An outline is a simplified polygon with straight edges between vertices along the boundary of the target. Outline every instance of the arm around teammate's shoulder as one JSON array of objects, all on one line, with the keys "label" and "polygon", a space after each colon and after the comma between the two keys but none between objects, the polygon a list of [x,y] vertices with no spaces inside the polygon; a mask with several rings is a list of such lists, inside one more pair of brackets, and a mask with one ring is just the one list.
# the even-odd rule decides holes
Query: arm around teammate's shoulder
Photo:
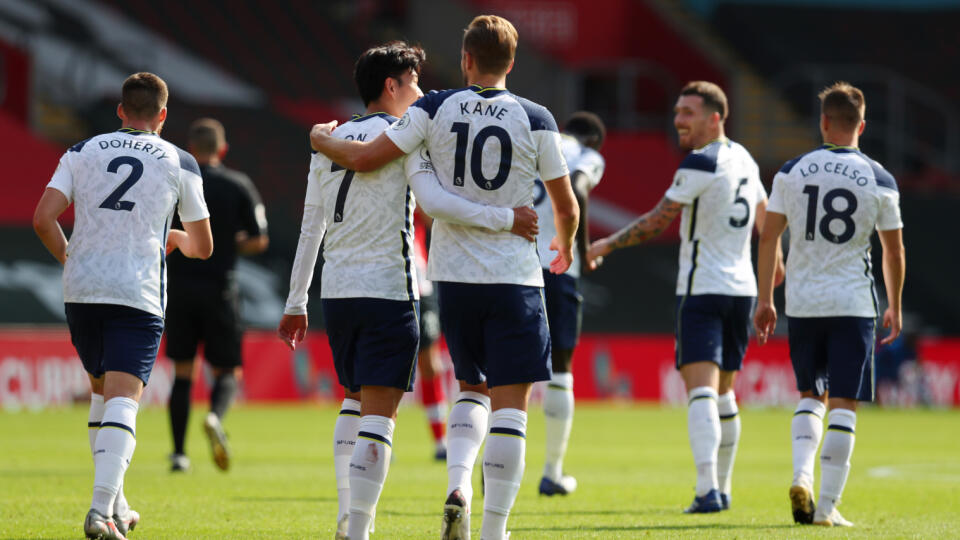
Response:
[{"label": "arm around teammate's shoulder", "polygon": [[902,294],[905,278],[905,251],[902,236],[902,229],[895,229],[878,231],[882,249],[882,267],[887,295],[888,307],[883,316],[883,326],[890,329],[890,334],[881,340],[881,344],[888,344],[895,340],[901,331],[902,323],[902,311],[901,304]]},{"label": "arm around teammate's shoulder", "polygon": [[372,141],[364,142],[342,139],[332,136],[332,129],[337,126],[335,121],[325,124],[318,124],[313,126],[310,133],[311,146],[314,150],[323,154],[344,168],[358,172],[366,172],[378,169],[405,154],[391,139],[384,134],[379,135]]}]

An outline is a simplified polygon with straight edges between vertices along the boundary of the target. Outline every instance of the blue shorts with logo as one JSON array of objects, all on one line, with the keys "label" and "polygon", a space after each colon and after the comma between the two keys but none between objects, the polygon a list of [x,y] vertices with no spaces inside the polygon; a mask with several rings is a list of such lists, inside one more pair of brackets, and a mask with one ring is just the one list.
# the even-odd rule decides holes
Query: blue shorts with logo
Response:
[{"label": "blue shorts with logo", "polygon": [[411,392],[419,344],[419,302],[391,300],[375,298],[346,298],[342,299],[321,299],[321,305],[334,362],[340,384],[352,392],[359,392],[362,386],[387,386]]},{"label": "blue shorts with logo", "polygon": [[113,304],[65,303],[65,313],[73,344],[87,372],[98,378],[108,371],[124,372],[138,377],[146,385],[157,357],[165,323],[161,317],[133,307]]},{"label": "blue shorts with logo", "polygon": [[543,269],[544,287],[544,294],[552,348],[556,350],[571,350],[575,348],[579,338],[581,327],[581,313],[582,297],[579,292],[577,279],[567,274],[553,274],[547,269]]},{"label": "blue shorts with logo", "polygon": [[510,284],[478,284],[447,282],[435,282],[438,288],[441,324],[454,365],[457,379],[472,384],[487,383],[488,387],[534,382],[551,379],[550,343],[542,288]]},{"label": "blue shorts with logo", "polygon": [[676,363],[677,369],[686,364],[704,361],[714,362],[724,371],[740,371],[747,346],[751,316],[755,301],[754,297],[705,294],[697,295],[678,296],[676,322]]},{"label": "blue shorts with logo", "polygon": [[874,399],[874,357],[875,323],[874,318],[854,317],[826,317],[810,318],[788,317],[788,337],[791,359],[797,381],[797,389],[802,392],[811,391],[818,396],[827,393],[832,397],[870,401]]}]

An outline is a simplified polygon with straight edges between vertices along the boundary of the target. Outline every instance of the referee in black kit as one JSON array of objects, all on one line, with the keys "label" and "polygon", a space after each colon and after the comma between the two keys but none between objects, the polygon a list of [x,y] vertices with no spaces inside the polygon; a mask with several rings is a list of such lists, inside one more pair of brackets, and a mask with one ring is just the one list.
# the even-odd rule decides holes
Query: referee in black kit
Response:
[{"label": "referee in black kit", "polygon": [[[239,290],[234,274],[237,255],[256,255],[267,249],[268,241],[264,208],[257,190],[247,175],[223,166],[222,160],[228,149],[223,125],[215,119],[201,118],[191,124],[188,135],[188,150],[196,159],[202,174],[204,195],[208,206],[215,249],[213,255],[205,261],[187,259],[176,251],[168,256],[169,296],[166,314],[166,354],[175,364],[175,378],[169,402],[174,451],[171,457],[171,471],[186,471],[191,464],[185,453],[184,444],[190,409],[190,398],[195,358],[199,341],[204,343],[204,356],[211,366],[215,377],[211,393],[211,409],[204,421],[204,430],[210,441],[215,464],[223,471],[229,469],[230,452],[221,422],[237,391],[242,365],[242,325],[239,314]],[[180,227],[179,221],[175,218],[174,227]]]}]

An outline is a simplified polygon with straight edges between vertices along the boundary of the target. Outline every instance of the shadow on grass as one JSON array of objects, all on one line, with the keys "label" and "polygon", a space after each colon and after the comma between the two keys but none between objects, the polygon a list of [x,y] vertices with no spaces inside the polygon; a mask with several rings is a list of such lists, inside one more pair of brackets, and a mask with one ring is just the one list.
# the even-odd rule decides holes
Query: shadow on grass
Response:
[{"label": "shadow on grass", "polygon": [[315,503],[336,503],[339,501],[335,498],[329,497],[309,497],[287,496],[265,496],[263,497],[237,497],[233,498],[234,501],[241,502],[270,503],[283,503],[292,502]]}]

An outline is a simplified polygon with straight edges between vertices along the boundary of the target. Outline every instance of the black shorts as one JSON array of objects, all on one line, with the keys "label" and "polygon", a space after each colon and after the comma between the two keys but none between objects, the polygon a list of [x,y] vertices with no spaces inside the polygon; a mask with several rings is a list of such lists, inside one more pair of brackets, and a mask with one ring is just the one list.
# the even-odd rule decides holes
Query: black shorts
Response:
[{"label": "black shorts", "polygon": [[551,380],[551,351],[542,288],[509,284],[475,284],[437,281],[441,322],[455,369],[456,378],[473,385],[487,381],[488,387]]},{"label": "black shorts", "polygon": [[439,308],[436,291],[431,294],[420,296],[420,349],[424,350],[430,347],[440,338],[441,330],[439,316]]},{"label": "black shorts", "polygon": [[678,296],[676,326],[676,363],[677,369],[686,364],[704,361],[715,362],[722,371],[737,371],[741,368],[748,342],[748,335],[755,298],[712,294],[698,295]]},{"label": "black shorts", "polygon": [[567,274],[554,274],[545,268],[543,272],[544,284],[544,293],[552,348],[558,350],[573,350],[578,342],[581,328],[581,313],[582,297],[579,292],[577,279]]},{"label": "black shorts", "polygon": [[802,392],[811,391],[818,396],[828,392],[830,397],[853,399],[861,401],[872,401],[874,397],[874,356],[875,322],[874,318],[852,317],[838,317],[806,318],[788,317],[788,337],[791,359],[797,381],[797,389]]},{"label": "black shorts", "polygon": [[242,366],[242,325],[239,315],[239,292],[235,283],[226,286],[206,281],[181,281],[175,286],[170,286],[166,315],[166,355],[176,361],[194,360],[199,343],[203,342],[204,356],[211,366],[226,369]]},{"label": "black shorts", "polygon": [[411,392],[419,344],[419,306],[417,301],[402,301],[372,298],[346,298],[342,299],[322,299],[321,303],[327,334],[340,384],[351,392],[359,392],[362,386],[386,386]]},{"label": "black shorts", "polygon": [[86,371],[95,377],[100,377],[107,371],[117,371],[132,374],[147,383],[156,360],[164,327],[163,319],[158,316],[132,307],[109,304],[65,303],[65,312],[71,336],[71,340]]}]

